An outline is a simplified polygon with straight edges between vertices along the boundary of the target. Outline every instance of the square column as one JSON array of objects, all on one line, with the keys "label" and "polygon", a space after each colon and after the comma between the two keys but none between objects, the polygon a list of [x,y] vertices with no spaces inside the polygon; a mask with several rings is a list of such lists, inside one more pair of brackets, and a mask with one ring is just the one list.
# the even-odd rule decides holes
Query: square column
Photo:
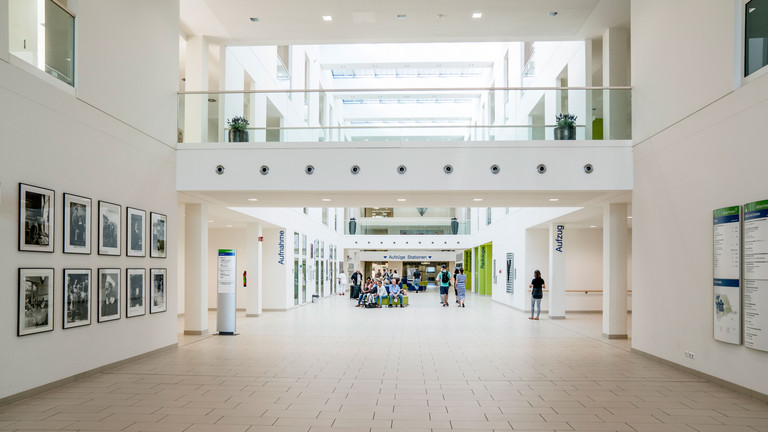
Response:
[{"label": "square column", "polygon": [[262,313],[262,282],[263,278],[262,259],[262,242],[260,239],[262,236],[262,226],[258,223],[249,223],[246,229],[247,259],[247,264],[246,268],[247,274],[246,301],[246,317],[259,317]]},{"label": "square column", "polygon": [[184,334],[195,335],[208,334],[208,291],[207,287],[208,275],[208,228],[207,205],[203,204],[185,204],[185,264],[184,268],[185,284],[185,297]]},{"label": "square column", "polygon": [[552,319],[565,319],[566,315],[565,294],[566,294],[565,271],[566,245],[566,229],[564,224],[552,223],[549,227],[549,281],[544,275],[546,286],[549,291],[549,317]]},{"label": "square column", "polygon": [[611,339],[627,339],[627,247],[628,241],[627,204],[621,204],[608,204],[604,207],[603,220],[603,335]]}]

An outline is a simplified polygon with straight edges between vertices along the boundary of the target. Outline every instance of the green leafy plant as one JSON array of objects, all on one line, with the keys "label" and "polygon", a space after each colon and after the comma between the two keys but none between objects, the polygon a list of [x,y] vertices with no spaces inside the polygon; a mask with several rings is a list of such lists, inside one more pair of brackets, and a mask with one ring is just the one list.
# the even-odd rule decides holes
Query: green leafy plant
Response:
[{"label": "green leafy plant", "polygon": [[566,113],[563,113],[556,115],[556,127],[571,127],[575,126],[577,117],[578,116]]},{"label": "green leafy plant", "polygon": [[245,118],[241,116],[236,116],[231,119],[227,119],[227,123],[230,129],[234,131],[241,131],[245,130],[249,125],[249,121]]}]

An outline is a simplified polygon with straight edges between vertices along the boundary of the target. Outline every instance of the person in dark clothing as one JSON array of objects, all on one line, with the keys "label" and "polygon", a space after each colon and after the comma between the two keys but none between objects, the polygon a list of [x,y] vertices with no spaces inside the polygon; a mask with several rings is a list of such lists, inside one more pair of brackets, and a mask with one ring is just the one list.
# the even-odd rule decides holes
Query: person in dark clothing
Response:
[{"label": "person in dark clothing", "polygon": [[[543,296],[543,290],[545,287],[545,281],[541,278],[541,274],[539,270],[535,270],[534,274],[534,278],[529,286],[532,290],[531,292],[532,296],[531,303],[531,316],[528,318],[534,320],[539,320],[541,300]],[[538,307],[534,318],[534,306]]]}]

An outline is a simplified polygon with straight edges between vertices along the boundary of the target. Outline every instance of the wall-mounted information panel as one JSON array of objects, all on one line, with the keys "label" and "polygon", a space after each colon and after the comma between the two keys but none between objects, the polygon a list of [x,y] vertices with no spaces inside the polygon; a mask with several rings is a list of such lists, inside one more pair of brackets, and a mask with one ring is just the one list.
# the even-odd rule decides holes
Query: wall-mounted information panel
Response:
[{"label": "wall-mounted information panel", "polygon": [[714,340],[735,344],[741,344],[741,287],[740,280],[741,250],[741,218],[740,205],[719,209],[713,212],[713,243],[714,248],[713,269],[714,332]]},{"label": "wall-mounted information panel", "polygon": [[743,256],[744,278],[744,344],[748,347],[768,352],[768,300],[768,200],[744,204],[744,242]]}]

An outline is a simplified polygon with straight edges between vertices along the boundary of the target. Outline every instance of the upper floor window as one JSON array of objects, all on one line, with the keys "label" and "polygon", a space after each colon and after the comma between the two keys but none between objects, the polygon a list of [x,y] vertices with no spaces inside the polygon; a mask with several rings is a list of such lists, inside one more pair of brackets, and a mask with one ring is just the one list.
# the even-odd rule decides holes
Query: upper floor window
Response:
[{"label": "upper floor window", "polygon": [[66,0],[9,0],[9,50],[11,54],[42,70],[69,85],[74,87],[75,59],[75,14],[66,8]]},{"label": "upper floor window", "polygon": [[747,76],[768,65],[768,0],[751,0],[745,3],[745,19],[744,76]]}]

